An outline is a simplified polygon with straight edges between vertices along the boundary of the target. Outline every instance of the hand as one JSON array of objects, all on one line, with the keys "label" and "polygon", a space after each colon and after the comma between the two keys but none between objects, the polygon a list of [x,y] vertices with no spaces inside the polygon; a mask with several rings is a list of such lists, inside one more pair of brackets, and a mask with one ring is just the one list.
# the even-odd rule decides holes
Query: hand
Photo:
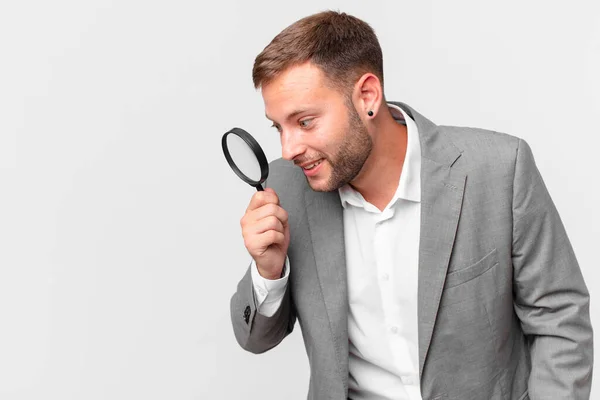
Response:
[{"label": "hand", "polygon": [[260,275],[267,279],[279,279],[284,266],[290,241],[290,237],[287,212],[279,204],[279,198],[273,189],[267,187],[265,190],[256,192],[251,199],[245,214],[240,221],[245,246],[256,263]]}]

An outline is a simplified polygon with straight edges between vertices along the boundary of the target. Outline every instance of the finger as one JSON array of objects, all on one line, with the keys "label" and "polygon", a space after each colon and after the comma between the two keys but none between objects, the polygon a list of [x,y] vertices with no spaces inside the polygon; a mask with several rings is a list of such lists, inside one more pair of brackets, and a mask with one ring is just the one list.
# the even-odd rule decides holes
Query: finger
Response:
[{"label": "finger", "polygon": [[279,199],[276,193],[272,191],[259,191],[254,194],[251,199],[248,206],[246,211],[252,211],[266,204],[275,204],[279,205]]},{"label": "finger", "polygon": [[255,210],[251,211],[251,219],[256,221],[260,220],[269,216],[274,216],[278,218],[284,226],[288,224],[289,217],[287,212],[283,208],[276,204],[270,203],[271,204],[266,204]]},{"label": "finger", "polygon": [[250,225],[248,233],[251,235],[261,234],[270,230],[275,230],[283,233],[285,229],[281,221],[277,217],[273,216],[269,216],[255,222],[251,227]]},{"label": "finger", "polygon": [[255,237],[251,246],[249,249],[254,248],[257,252],[264,253],[268,247],[274,244],[279,245],[284,245],[285,241],[285,236],[283,233],[273,230],[269,230]]}]

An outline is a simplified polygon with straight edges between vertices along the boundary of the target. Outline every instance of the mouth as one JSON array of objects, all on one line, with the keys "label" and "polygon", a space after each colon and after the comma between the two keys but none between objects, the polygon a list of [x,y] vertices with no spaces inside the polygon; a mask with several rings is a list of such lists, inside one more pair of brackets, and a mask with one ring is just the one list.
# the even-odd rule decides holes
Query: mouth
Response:
[{"label": "mouth", "polygon": [[321,164],[324,160],[322,159],[314,162],[308,163],[305,164],[301,166],[301,168],[307,171],[309,171],[315,168]]},{"label": "mouth", "polygon": [[306,163],[300,166],[307,177],[313,177],[317,175],[318,174],[325,159],[321,159],[319,160]]}]

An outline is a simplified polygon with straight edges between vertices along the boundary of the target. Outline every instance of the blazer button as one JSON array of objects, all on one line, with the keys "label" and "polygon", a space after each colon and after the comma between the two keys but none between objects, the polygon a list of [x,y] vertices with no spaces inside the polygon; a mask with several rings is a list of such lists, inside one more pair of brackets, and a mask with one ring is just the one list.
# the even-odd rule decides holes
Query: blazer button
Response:
[{"label": "blazer button", "polygon": [[250,313],[251,315],[251,310],[249,305],[247,305],[244,311],[243,317],[247,325],[249,323]]}]

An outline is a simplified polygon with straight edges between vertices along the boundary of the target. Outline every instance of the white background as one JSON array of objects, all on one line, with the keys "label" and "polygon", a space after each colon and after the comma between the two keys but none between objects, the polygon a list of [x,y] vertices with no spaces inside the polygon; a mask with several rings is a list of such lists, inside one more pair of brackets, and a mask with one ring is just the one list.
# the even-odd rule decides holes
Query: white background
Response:
[{"label": "white background", "polygon": [[259,356],[244,352],[235,341],[230,324],[229,299],[249,262],[238,224],[253,190],[237,178],[226,164],[220,148],[220,135],[235,125],[254,133],[271,160],[280,156],[279,137],[264,116],[262,97],[252,87],[251,70],[254,58],[280,30],[303,16],[329,8],[348,12],[366,20],[377,31],[384,53],[387,98],[408,103],[436,123],[490,128],[527,139],[571,239],[592,296],[592,320],[600,330],[598,253],[600,192],[598,184],[600,84],[600,8],[597,1],[333,1],[140,1],[4,1],[0,6],[0,400],[33,399],[71,400],[92,399],[301,399],[306,397],[309,370],[299,327],[275,350]]}]

